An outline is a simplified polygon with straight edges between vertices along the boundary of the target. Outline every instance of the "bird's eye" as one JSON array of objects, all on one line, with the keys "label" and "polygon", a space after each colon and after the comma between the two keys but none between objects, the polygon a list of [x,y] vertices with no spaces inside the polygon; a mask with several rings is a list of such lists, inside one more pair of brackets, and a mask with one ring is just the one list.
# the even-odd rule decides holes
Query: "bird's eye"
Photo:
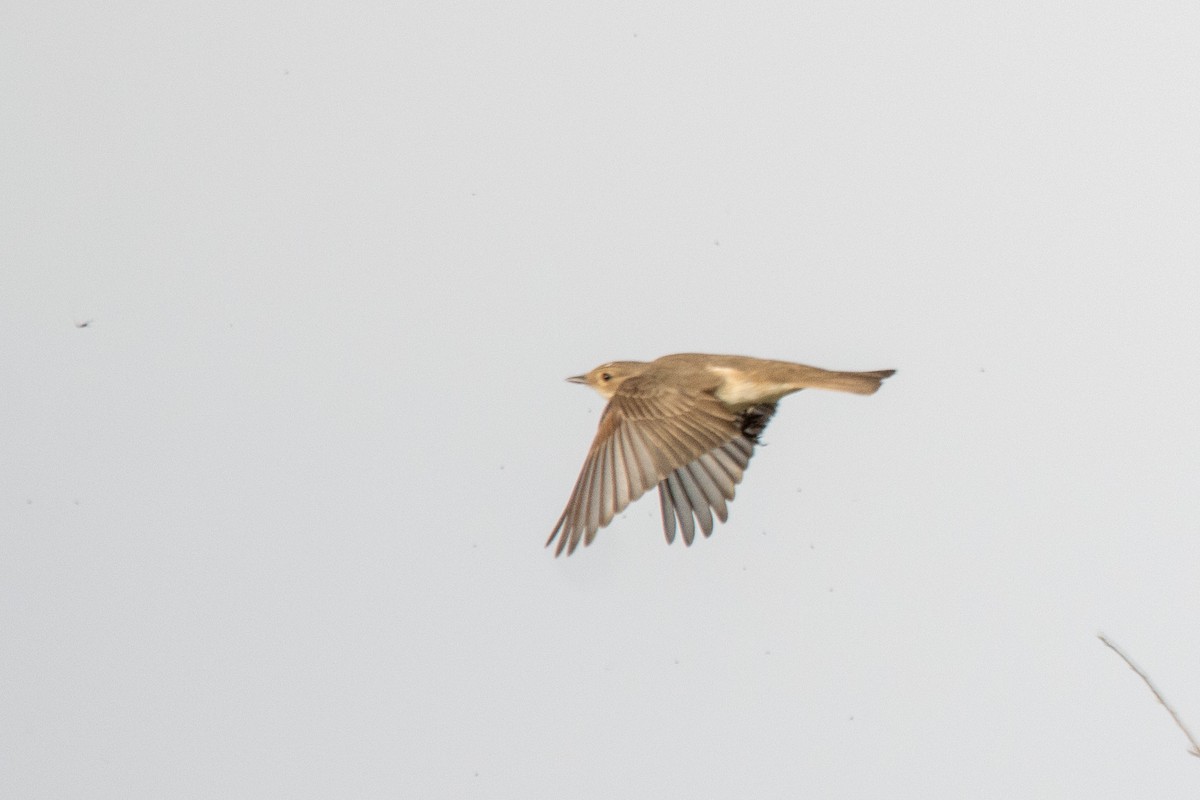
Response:
[{"label": "bird's eye", "polygon": [[606,382],[610,380],[611,380],[612,376],[610,373],[605,372],[601,374],[601,379]]}]

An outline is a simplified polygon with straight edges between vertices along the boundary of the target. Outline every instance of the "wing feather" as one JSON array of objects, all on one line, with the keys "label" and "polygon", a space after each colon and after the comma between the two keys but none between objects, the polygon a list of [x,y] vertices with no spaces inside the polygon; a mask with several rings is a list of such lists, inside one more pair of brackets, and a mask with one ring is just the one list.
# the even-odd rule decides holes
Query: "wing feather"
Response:
[{"label": "wing feather", "polygon": [[673,507],[678,518],[683,539],[686,545],[690,546],[694,540],[695,532],[692,509],[686,494],[680,482],[679,472],[675,471],[665,480],[670,492]]},{"label": "wing feather", "polygon": [[668,497],[669,491],[665,481],[658,483],[658,489],[660,501],[660,507],[665,537],[669,545],[674,542],[676,530],[674,509]]},{"label": "wing feather", "polygon": [[590,544],[600,529],[652,487],[658,486],[664,533],[669,543],[675,541],[676,521],[685,544],[693,543],[697,524],[705,536],[712,534],[714,514],[721,523],[728,519],[728,507],[750,461],[759,435],[774,411],[774,404],[761,404],[739,414],[731,411],[710,392],[690,392],[656,381],[634,377],[625,381],[606,407],[595,438],[567,504],[547,542],[548,546],[557,539],[556,554],[571,554],[581,543]]},{"label": "wing feather", "polygon": [[726,522],[728,514],[725,499],[722,490],[718,487],[714,478],[708,469],[707,453],[688,465],[697,483],[704,495],[706,501],[721,522]]}]

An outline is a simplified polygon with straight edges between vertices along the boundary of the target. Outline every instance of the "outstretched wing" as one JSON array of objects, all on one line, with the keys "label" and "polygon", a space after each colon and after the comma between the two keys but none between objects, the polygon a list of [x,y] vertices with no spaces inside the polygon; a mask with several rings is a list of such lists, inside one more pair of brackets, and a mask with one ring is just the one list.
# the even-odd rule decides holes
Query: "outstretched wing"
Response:
[{"label": "outstretched wing", "polygon": [[737,418],[739,435],[671,472],[658,485],[664,532],[668,543],[674,543],[677,518],[685,544],[690,546],[694,539],[696,522],[706,537],[711,534],[713,527],[713,511],[721,522],[726,521],[728,514],[726,503],[734,498],[736,485],[740,482],[751,457],[759,436],[775,412],[776,404],[760,404],[744,410]]},{"label": "outstretched wing", "polygon": [[[556,554],[572,553],[581,541],[589,545],[599,529],[607,525],[614,516],[655,485],[662,484],[681,493],[670,507],[688,519],[684,537],[690,543],[691,514],[696,514],[706,535],[711,532],[710,506],[718,509],[719,519],[726,519],[725,500],[733,498],[733,489],[747,465],[757,433],[747,434],[747,411],[740,414],[730,411],[709,392],[688,393],[667,385],[637,377],[625,381],[606,407],[597,433],[566,507],[547,541],[547,546],[558,539]],[[674,520],[672,516],[667,538],[673,537]],[[664,498],[664,528],[667,524],[667,502]],[[707,528],[702,515],[708,515]]]}]

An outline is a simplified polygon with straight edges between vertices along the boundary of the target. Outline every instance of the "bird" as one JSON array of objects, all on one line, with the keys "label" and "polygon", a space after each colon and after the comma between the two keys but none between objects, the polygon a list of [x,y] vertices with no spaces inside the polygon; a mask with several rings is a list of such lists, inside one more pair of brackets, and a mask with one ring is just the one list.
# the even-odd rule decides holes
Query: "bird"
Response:
[{"label": "bird", "polygon": [[651,488],[658,487],[664,534],[669,544],[675,541],[677,521],[685,545],[693,544],[697,525],[706,538],[713,532],[713,514],[721,523],[727,520],[728,508],[761,436],[782,397],[811,387],[870,396],[895,369],[860,372],[833,371],[796,363],[743,356],[685,353],[664,356],[652,361],[612,361],[566,380],[591,387],[607,400],[597,432],[565,508],[545,545],[557,542],[555,556],[572,554],[580,544],[590,545],[601,528]]}]

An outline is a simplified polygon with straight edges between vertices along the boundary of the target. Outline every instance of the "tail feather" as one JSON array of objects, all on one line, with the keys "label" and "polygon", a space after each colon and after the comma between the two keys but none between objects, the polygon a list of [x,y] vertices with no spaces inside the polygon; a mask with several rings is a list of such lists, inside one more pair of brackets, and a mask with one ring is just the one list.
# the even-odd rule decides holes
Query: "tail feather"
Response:
[{"label": "tail feather", "polygon": [[860,372],[829,372],[818,382],[813,383],[813,387],[867,395],[875,393],[879,388],[883,380],[893,375],[896,370],[889,369],[876,371]]}]

